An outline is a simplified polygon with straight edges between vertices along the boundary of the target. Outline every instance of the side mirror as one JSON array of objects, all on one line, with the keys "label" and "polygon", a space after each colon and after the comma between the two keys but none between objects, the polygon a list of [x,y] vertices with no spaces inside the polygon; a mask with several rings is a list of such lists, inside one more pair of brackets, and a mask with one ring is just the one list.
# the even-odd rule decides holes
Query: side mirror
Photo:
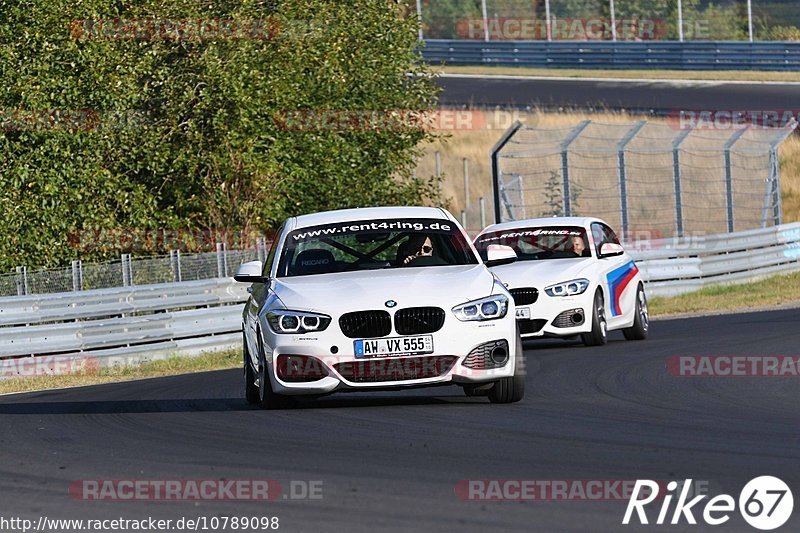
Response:
[{"label": "side mirror", "polygon": [[267,278],[263,277],[262,274],[263,265],[261,261],[251,261],[240,265],[233,279],[238,282],[249,283],[265,283]]},{"label": "side mirror", "polygon": [[622,255],[624,253],[624,249],[621,245],[614,243],[603,243],[600,248],[600,252],[599,256],[602,258]]},{"label": "side mirror", "polygon": [[487,267],[491,267],[513,263],[517,260],[517,256],[513,248],[503,245],[489,245],[487,248],[487,259],[485,263]]}]

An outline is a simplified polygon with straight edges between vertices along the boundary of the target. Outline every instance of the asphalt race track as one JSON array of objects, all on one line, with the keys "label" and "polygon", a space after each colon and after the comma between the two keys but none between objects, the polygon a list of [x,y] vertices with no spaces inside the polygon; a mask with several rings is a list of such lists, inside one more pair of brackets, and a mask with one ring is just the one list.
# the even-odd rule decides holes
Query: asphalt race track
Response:
[{"label": "asphalt race track", "polygon": [[784,111],[797,111],[800,107],[800,84],[764,83],[659,81],[558,79],[511,77],[491,77],[448,75],[437,78],[437,82],[443,90],[439,101],[442,106],[462,106],[539,107],[546,110],[571,109],[619,109],[665,115],[675,110]]},{"label": "asphalt race track", "polygon": [[[460,479],[621,480],[648,478],[667,481],[688,478],[706,481],[712,495],[727,493],[737,498],[745,482],[758,475],[779,475],[800,496],[800,378],[683,378],[667,375],[664,362],[672,355],[797,355],[800,338],[797,309],[655,322],[649,341],[628,343],[616,332],[606,347],[585,348],[575,342],[549,341],[526,343],[528,394],[521,404],[491,406],[485,399],[467,398],[455,387],[389,393],[334,395],[296,409],[269,412],[249,407],[241,397],[240,371],[232,370],[56,391],[0,397],[0,515],[30,518],[124,518],[243,515],[280,517],[280,531],[570,531],[754,531],[735,511],[726,526],[620,526],[626,501],[461,501],[453,490]],[[85,501],[71,497],[67,491],[72,481],[86,479],[254,479],[278,479],[286,495],[291,481],[322,481],[322,499],[293,501],[131,502]],[[800,525],[798,509],[781,531],[798,531]],[[654,521],[658,507],[648,514]]]}]

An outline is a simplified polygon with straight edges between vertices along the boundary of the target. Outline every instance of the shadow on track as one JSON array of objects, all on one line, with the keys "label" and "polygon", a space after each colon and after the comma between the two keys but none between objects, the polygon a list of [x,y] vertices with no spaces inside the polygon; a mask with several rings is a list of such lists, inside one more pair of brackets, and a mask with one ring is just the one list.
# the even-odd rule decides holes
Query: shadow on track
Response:
[{"label": "shadow on track", "polygon": [[93,414],[150,413],[201,412],[216,412],[241,411],[253,409],[243,399],[233,398],[223,398],[219,399],[146,400],[83,401],[72,401],[0,403],[0,414],[29,415]]}]

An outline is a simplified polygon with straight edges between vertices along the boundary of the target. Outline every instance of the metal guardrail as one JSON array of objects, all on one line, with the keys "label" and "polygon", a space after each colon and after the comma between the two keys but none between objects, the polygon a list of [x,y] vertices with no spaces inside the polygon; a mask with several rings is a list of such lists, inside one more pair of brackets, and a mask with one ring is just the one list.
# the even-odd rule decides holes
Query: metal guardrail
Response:
[{"label": "metal guardrail", "polygon": [[752,281],[771,275],[800,270],[800,222],[734,233],[686,238],[656,239],[630,252],[636,261],[645,282],[648,294],[652,296],[670,296],[692,291],[711,285]]},{"label": "metal guardrail", "polygon": [[[45,295],[0,298],[0,377],[11,377],[21,368],[31,368],[20,362],[46,359],[51,367],[54,360],[93,359],[101,366],[129,364],[179,354],[195,354],[199,352],[236,346],[241,342],[241,304],[247,297],[246,286],[227,278]],[[800,270],[800,222],[778,226],[735,233],[686,238],[661,239],[644,242],[629,243],[629,248],[641,271],[649,296],[675,295],[713,284],[746,282],[774,274]]]},{"label": "metal guardrail", "polygon": [[501,41],[439,40],[429,39],[424,42],[421,51],[424,60],[433,63],[446,63],[452,65],[486,65],[546,68],[651,69],[703,70],[765,70],[788,71],[800,70],[800,42],[768,41],[755,42],[725,41],[616,41]]}]

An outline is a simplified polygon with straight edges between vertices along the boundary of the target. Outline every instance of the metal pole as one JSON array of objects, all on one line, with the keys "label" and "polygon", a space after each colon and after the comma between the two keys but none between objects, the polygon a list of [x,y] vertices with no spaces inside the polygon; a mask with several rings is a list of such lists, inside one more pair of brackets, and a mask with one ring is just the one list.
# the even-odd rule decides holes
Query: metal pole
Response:
[{"label": "metal pole", "polygon": [[623,238],[627,240],[629,227],[627,197],[627,182],[625,160],[625,150],[627,145],[646,124],[646,121],[640,121],[632,127],[620,141],[617,146],[618,154],[618,171],[621,215],[621,226]]},{"label": "metal pole", "polygon": [[678,26],[679,42],[684,42],[683,21],[682,0],[678,0]]},{"label": "metal pole", "polygon": [[753,27],[752,4],[752,0],[747,1],[748,20],[748,24],[749,42],[753,42],[754,38],[753,31]]},{"label": "metal pole", "polygon": [[81,291],[83,286],[82,273],[82,265],[80,260],[74,260],[71,262],[72,272],[72,277],[73,291]]},{"label": "metal pole", "polygon": [[227,261],[226,252],[226,243],[216,243],[217,263],[217,269],[218,277],[222,278],[224,277],[228,277]]},{"label": "metal pole", "polygon": [[496,223],[502,221],[500,194],[501,190],[499,160],[499,153],[516,133],[523,127],[522,123],[517,120],[508,129],[497,143],[493,146],[490,157],[492,180],[492,184],[494,211],[494,217]]},{"label": "metal pole", "polygon": [[462,210],[461,213],[461,223],[463,228],[466,229],[467,229],[467,225],[466,210]]},{"label": "metal pole", "polygon": [[481,4],[483,23],[484,35],[484,39],[487,43],[490,39],[489,34],[488,24],[487,5],[486,0],[482,0]]},{"label": "metal pole", "polygon": [[463,170],[464,180],[465,202],[465,209],[469,208],[470,200],[470,186],[469,179],[468,160],[465,158],[463,158]]},{"label": "metal pole", "polygon": [[121,263],[123,287],[127,287],[131,285],[130,273],[128,269],[128,262],[129,254],[121,254]]},{"label": "metal pole", "polygon": [[545,0],[546,20],[546,31],[547,41],[552,41],[552,26],[551,17],[550,4],[550,0]]},{"label": "metal pole", "polygon": [[733,146],[749,128],[749,125],[744,128],[735,132],[724,145],[725,177],[726,196],[727,218],[727,228],[730,233],[734,232],[734,208],[733,187],[731,161],[731,150]]},{"label": "metal pole", "polygon": [[563,141],[560,146],[561,152],[563,187],[562,193],[563,197],[564,216],[571,216],[572,211],[571,206],[570,181],[569,176],[569,165],[568,152],[570,144],[576,139],[591,122],[591,120],[584,120],[578,124]]},{"label": "metal pole", "polygon": [[172,268],[173,272],[173,277],[175,282],[182,282],[182,275],[180,257],[180,250],[171,250],[170,252]]},{"label": "metal pole", "polygon": [[418,40],[421,41],[423,40],[423,30],[422,9],[421,0],[416,0],[416,8],[418,20],[419,27],[418,28]]},{"label": "metal pole", "polygon": [[609,0],[610,4],[611,28],[612,26],[612,40],[617,42],[616,20],[615,7],[614,0]]},{"label": "metal pole", "polygon": [[480,216],[481,230],[487,226],[486,222],[485,211],[485,204],[484,197],[479,197]]},{"label": "metal pole", "polygon": [[692,131],[693,127],[692,125],[679,135],[673,142],[673,170],[675,198],[676,220],[676,232],[678,237],[683,237],[684,234],[682,208],[682,186],[681,179],[680,156],[679,147]]},{"label": "metal pole", "polygon": [[17,281],[17,295],[21,296],[29,294],[29,290],[27,274],[27,266],[16,266],[16,272],[19,277]]}]

